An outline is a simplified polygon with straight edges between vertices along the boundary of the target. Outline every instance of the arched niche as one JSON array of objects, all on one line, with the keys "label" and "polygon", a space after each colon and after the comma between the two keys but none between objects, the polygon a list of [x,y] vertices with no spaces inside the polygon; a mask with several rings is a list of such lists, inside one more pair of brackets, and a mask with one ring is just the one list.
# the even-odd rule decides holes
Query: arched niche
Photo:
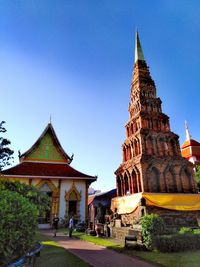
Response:
[{"label": "arched niche", "polygon": [[129,180],[129,176],[126,172],[124,175],[124,179],[123,177],[124,181],[124,193],[125,195],[130,193]]},{"label": "arched niche", "polygon": [[132,189],[131,193],[137,193],[142,191],[141,186],[140,175],[140,171],[139,173],[138,169],[134,168],[132,171],[131,176],[131,187]]},{"label": "arched niche", "polygon": [[175,176],[175,174],[172,167],[169,166],[169,168],[168,166],[164,172],[165,181],[166,187],[167,192],[171,193],[173,192],[177,192],[177,186]]},{"label": "arched niche", "polygon": [[149,192],[160,192],[160,174],[159,170],[155,167],[151,167],[147,170],[147,174],[148,188]]},{"label": "arched niche", "polygon": [[117,188],[118,196],[122,196],[122,186],[121,177],[119,176],[117,176]]},{"label": "arched niche", "polygon": [[177,152],[176,141],[172,139],[170,139],[169,143],[170,151],[170,155],[174,156],[175,154],[176,156]]},{"label": "arched niche", "polygon": [[80,219],[80,207],[81,195],[79,191],[77,189],[73,181],[71,188],[70,187],[69,191],[65,192],[66,208],[66,217],[69,218],[72,214],[74,217],[75,221],[79,221]]},{"label": "arched niche", "polygon": [[154,154],[153,140],[151,136],[148,136],[146,139],[147,154],[150,155]]},{"label": "arched niche", "polygon": [[191,178],[191,174],[188,170],[187,167],[182,167],[180,171],[181,180],[182,182],[183,192],[188,193],[193,191],[192,186],[191,180],[192,176]]}]

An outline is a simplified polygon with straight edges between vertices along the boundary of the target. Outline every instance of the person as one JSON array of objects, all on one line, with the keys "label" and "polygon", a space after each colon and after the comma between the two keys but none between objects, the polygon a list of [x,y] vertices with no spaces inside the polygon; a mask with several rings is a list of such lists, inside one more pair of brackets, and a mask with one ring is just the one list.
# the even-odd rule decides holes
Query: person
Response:
[{"label": "person", "polygon": [[71,216],[69,222],[69,237],[72,238],[72,234],[74,225],[74,221],[73,216]]},{"label": "person", "polygon": [[54,237],[56,237],[56,234],[58,229],[59,217],[58,218],[57,214],[55,214],[53,220],[53,225],[54,233]]}]

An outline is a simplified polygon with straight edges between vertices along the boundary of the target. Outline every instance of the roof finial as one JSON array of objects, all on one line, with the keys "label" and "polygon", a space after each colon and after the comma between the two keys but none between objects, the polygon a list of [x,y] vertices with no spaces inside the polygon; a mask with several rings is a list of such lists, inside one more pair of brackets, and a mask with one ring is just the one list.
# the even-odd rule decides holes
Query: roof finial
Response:
[{"label": "roof finial", "polygon": [[52,117],[50,113],[50,117],[49,122],[51,125],[51,117]]},{"label": "roof finial", "polygon": [[140,42],[139,38],[138,31],[136,31],[136,35],[135,46],[135,64],[137,60],[143,60],[144,62],[144,57]]},{"label": "roof finial", "polygon": [[188,126],[187,122],[185,119],[185,124],[186,136],[186,140],[191,140],[191,137]]}]

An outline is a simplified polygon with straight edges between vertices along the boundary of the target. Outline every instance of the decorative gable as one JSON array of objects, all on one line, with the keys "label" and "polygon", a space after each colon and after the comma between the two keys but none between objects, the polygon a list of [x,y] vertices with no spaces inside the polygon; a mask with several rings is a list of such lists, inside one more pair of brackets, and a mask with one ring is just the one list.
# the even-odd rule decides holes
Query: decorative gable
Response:
[{"label": "decorative gable", "polygon": [[66,162],[66,160],[62,154],[61,154],[56,145],[50,132],[47,132],[43,137],[38,144],[25,158],[25,159],[30,160],[34,160],[51,161],[59,161]]},{"label": "decorative gable", "polygon": [[73,159],[73,154],[70,158],[65,152],[60,143],[58,139],[51,123],[49,123],[45,129],[42,134],[31,148],[23,154],[19,155],[20,161],[28,160],[31,161],[38,161],[57,162],[62,162],[70,164]]}]

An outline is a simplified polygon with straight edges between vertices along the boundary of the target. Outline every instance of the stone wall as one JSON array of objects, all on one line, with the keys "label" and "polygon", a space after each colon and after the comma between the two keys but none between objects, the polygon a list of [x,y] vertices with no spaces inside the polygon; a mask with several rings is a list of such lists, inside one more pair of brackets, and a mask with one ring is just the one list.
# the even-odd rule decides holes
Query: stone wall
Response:
[{"label": "stone wall", "polygon": [[200,227],[200,223],[199,225],[200,219],[200,211],[181,211],[164,209],[153,206],[147,206],[146,209],[147,214],[151,214],[152,213],[157,214],[163,218],[167,225],[168,225],[171,227],[179,228],[183,226],[188,227]]}]

